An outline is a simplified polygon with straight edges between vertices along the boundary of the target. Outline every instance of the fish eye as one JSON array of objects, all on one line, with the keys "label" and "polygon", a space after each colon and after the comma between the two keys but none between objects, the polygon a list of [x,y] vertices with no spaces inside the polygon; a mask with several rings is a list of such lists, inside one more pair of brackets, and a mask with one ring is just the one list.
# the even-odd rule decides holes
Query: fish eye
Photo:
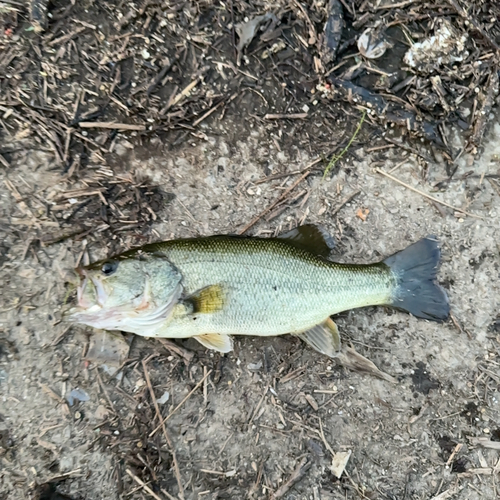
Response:
[{"label": "fish eye", "polygon": [[106,276],[109,276],[113,274],[116,270],[118,266],[118,262],[114,261],[108,261],[103,264],[101,268],[102,273]]}]

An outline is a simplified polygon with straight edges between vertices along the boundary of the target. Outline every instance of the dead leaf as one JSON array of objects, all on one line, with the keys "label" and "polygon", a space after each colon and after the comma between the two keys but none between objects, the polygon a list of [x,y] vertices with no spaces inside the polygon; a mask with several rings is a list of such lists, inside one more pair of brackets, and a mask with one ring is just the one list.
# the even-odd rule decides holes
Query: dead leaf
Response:
[{"label": "dead leaf", "polygon": [[370,212],[370,210],[369,209],[365,209],[359,208],[356,212],[356,216],[361,219],[361,220],[366,221],[367,217]]}]

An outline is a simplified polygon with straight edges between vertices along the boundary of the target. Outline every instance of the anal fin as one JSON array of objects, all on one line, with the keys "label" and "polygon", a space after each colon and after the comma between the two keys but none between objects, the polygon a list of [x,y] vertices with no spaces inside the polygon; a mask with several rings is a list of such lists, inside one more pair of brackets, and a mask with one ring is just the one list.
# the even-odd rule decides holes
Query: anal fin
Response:
[{"label": "anal fin", "polygon": [[356,350],[350,347],[341,347],[341,343],[339,333],[336,325],[332,319],[328,318],[323,323],[319,324],[304,332],[292,334],[302,339],[306,343],[317,351],[330,357],[338,360],[339,364],[354,371],[366,373],[392,383],[397,383],[396,379],[377,368],[375,364],[367,358],[358,353]]},{"label": "anal fin", "polygon": [[223,334],[205,334],[201,335],[195,336],[193,337],[204,346],[209,349],[215,350],[219,352],[226,353],[230,352],[233,348],[233,343],[232,339],[229,335]]},{"label": "anal fin", "polygon": [[317,351],[330,357],[336,357],[339,353],[341,344],[337,326],[331,318],[329,318],[322,323],[317,325],[306,331],[294,335],[298,337]]}]

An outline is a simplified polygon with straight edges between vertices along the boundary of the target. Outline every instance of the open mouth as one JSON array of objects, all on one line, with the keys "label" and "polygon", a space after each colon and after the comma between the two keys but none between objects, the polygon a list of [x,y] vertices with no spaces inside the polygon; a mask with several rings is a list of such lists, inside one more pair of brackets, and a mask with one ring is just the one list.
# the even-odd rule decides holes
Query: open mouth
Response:
[{"label": "open mouth", "polygon": [[[98,306],[103,307],[108,297],[108,295],[104,289],[102,282],[98,279],[88,275],[88,272],[82,268],[77,268],[76,271],[79,275],[81,280],[80,284],[77,289],[77,298],[78,306],[83,309],[87,309],[97,304]],[[90,300],[88,296],[93,294],[86,293],[88,286],[93,286],[93,289],[96,303]]]},{"label": "open mouth", "polygon": [[94,277],[91,272],[81,268],[76,271],[80,277],[80,284],[77,290],[78,307],[70,311],[68,317],[69,321],[102,329],[113,330],[120,330],[146,336],[154,336],[160,326],[165,324],[170,316],[182,293],[182,285],[179,283],[170,296],[160,304],[156,304],[151,296],[151,290],[146,282],[142,295],[137,296],[135,302],[133,297],[121,304],[116,304],[108,294],[112,294],[111,284],[106,285],[110,287],[107,292],[98,276]]},{"label": "open mouth", "polygon": [[98,277],[94,277],[85,269],[77,267],[76,272],[80,278],[80,282],[77,288],[77,307],[68,311],[67,318],[69,322],[84,324],[98,328],[113,329],[118,329],[120,320],[123,315],[123,311],[106,307],[106,302],[109,296],[105,291],[103,284]]},{"label": "open mouth", "polygon": [[77,268],[76,271],[80,278],[80,284],[77,288],[77,303],[80,308],[86,309],[92,306],[88,299],[84,295],[89,282],[86,271],[80,268]]}]

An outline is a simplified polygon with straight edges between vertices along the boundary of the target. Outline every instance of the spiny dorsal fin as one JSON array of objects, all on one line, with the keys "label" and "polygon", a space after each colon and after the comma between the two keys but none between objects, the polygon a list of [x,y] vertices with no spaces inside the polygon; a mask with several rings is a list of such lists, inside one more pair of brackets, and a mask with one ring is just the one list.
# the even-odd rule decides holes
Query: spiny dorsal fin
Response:
[{"label": "spiny dorsal fin", "polygon": [[225,293],[222,285],[218,284],[208,286],[199,290],[186,299],[193,305],[193,313],[212,313],[220,310],[224,307],[225,301]]},{"label": "spiny dorsal fin", "polygon": [[232,340],[230,336],[225,334],[204,334],[193,337],[204,346],[209,349],[215,350],[219,352],[225,353],[230,352],[233,348],[233,344]]},{"label": "spiny dorsal fin", "polygon": [[283,240],[299,249],[305,250],[313,254],[326,258],[330,257],[331,252],[335,246],[335,242],[332,236],[324,229],[318,226],[306,223],[276,237]]},{"label": "spiny dorsal fin", "polygon": [[294,335],[300,338],[314,349],[321,353],[333,358],[339,354],[341,342],[337,327],[333,320],[329,318],[322,323],[317,325],[306,331]]}]

